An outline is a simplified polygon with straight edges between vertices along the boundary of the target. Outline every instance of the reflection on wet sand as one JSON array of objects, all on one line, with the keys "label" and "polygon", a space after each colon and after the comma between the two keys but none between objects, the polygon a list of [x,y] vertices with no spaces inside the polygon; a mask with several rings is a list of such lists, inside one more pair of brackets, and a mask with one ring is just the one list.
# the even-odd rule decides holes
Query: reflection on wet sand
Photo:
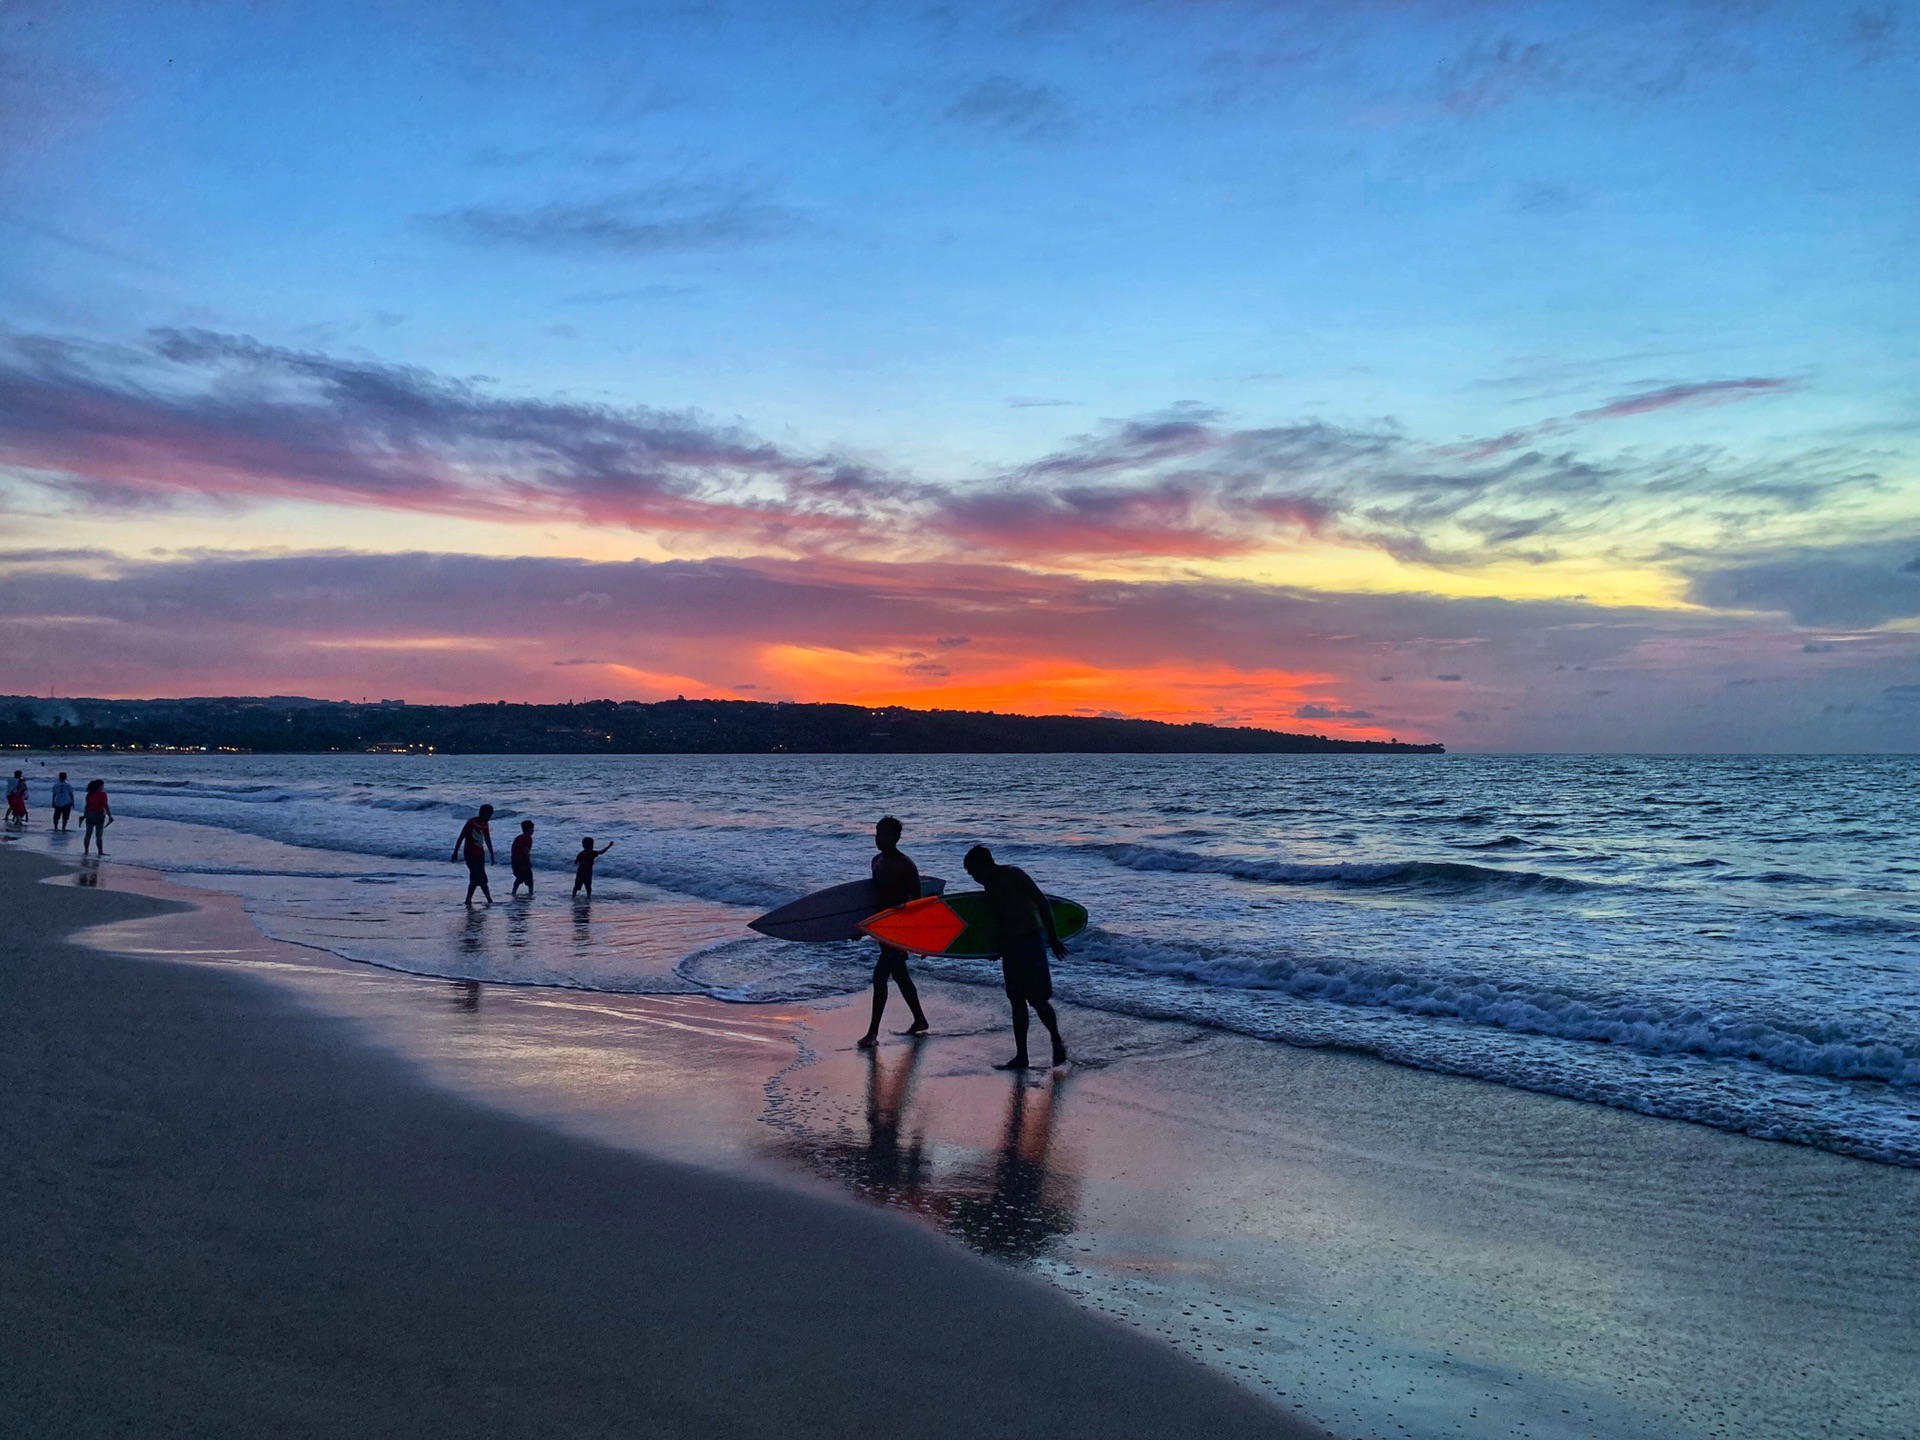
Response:
[{"label": "reflection on wet sand", "polygon": [[471,907],[466,914],[457,949],[462,956],[469,957],[481,954],[485,948],[485,927],[488,922],[488,910]]},{"label": "reflection on wet sand", "polygon": [[454,1009],[465,1012],[478,1012],[481,1006],[482,987],[480,982],[471,980],[456,980],[449,983],[450,999]]},{"label": "reflection on wet sand", "polygon": [[1053,1126],[1066,1082],[1052,1077],[1037,1084],[1012,1076],[998,1145],[990,1150],[966,1147],[963,1159],[948,1159],[962,1148],[945,1136],[932,1143],[912,1102],[916,1075],[928,1047],[917,1042],[892,1050],[893,1059],[869,1052],[864,1135],[850,1125],[830,1134],[809,1128],[804,1120],[788,1121],[781,1150],[794,1160],[872,1200],[921,1215],[983,1254],[1024,1265],[1041,1257],[1076,1226],[1080,1178],[1052,1161]]}]

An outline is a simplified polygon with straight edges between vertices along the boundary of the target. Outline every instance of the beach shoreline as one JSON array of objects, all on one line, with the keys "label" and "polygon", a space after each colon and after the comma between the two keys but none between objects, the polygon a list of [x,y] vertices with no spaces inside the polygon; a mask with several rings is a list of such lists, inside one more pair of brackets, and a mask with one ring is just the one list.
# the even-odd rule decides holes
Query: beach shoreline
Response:
[{"label": "beach shoreline", "polygon": [[0,1409],[13,1436],[119,1432],[210,1435],[847,1435],[881,1415],[921,1433],[959,1437],[1047,1431],[1068,1435],[1309,1435],[1310,1429],[1160,1347],[887,1215],[578,1140],[445,1094],[329,1016],[255,980],[69,944],[74,929],[167,915],[152,899],[105,886],[35,883],[62,870],[51,861],[11,854],[0,865],[0,902],[12,944],[0,975],[11,1042],[0,1065],[11,1179],[0,1193],[10,1237],[0,1274],[9,1331]]},{"label": "beach shoreline", "polygon": [[[441,1089],[579,1139],[830,1197],[862,1196],[1026,1272],[1346,1436],[1526,1433],[1533,1436],[1904,1435],[1920,1402],[1902,1362],[1920,1264],[1899,1220],[1920,1197],[1915,1173],[1327,1051],[1298,1050],[1195,1027],[1062,1007],[1081,1066],[1012,1083],[990,1069],[1005,1042],[1003,1009],[989,992],[934,981],[922,987],[938,1033],[917,1045],[890,1036],[873,1058],[852,1049],[865,1012],[859,996],[803,1004],[733,1005],[698,995],[630,995],[420,979],[261,938],[234,897],[193,890],[194,913],[112,925],[85,938],[110,950],[266,975]],[[178,893],[161,878],[110,866],[107,881]]]}]

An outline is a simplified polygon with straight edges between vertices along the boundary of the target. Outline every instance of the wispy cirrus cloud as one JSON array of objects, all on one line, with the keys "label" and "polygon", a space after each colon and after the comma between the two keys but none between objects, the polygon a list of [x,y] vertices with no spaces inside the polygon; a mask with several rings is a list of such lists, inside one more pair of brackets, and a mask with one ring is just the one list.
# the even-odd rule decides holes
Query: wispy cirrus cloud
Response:
[{"label": "wispy cirrus cloud", "polygon": [[1547,563],[1580,546],[1657,559],[1672,544],[1789,542],[1796,518],[1897,484],[1886,457],[1841,444],[1757,460],[1703,446],[1597,455],[1542,441],[1577,425],[1781,392],[1793,383],[1775,376],[1679,383],[1631,393],[1505,438],[1464,447],[1423,441],[1391,423],[1243,426],[1200,404],[1101,425],[1024,464],[963,482],[916,477],[875,459],[771,443],[742,425],[688,412],[501,394],[479,381],[201,331],[157,331],[145,347],[105,346],[24,335],[0,343],[0,460],[21,483],[97,508],[298,500],[468,516],[507,524],[567,522],[642,530],[687,549],[879,556],[976,554],[1065,567],[1096,560],[1219,560],[1310,543],[1379,549],[1407,564],[1470,568],[1500,561]]},{"label": "wispy cirrus cloud", "polygon": [[779,238],[792,232],[801,224],[797,212],[746,191],[726,187],[673,185],[634,190],[581,201],[556,201],[528,205],[476,204],[421,216],[423,224],[440,234],[468,244],[512,247],[559,253],[644,254],[732,247]]},{"label": "wispy cirrus cloud", "polygon": [[1549,439],[1566,436],[1586,425],[1672,410],[1703,408],[1796,391],[1802,383],[1792,377],[1753,377],[1675,383],[1622,395],[1596,406],[1460,447],[1463,452],[1478,459]]},{"label": "wispy cirrus cloud", "polygon": [[1058,140],[1070,136],[1077,126],[1065,95],[1053,85],[1028,83],[1009,76],[990,76],[975,83],[954,98],[941,114],[948,123],[999,137],[1034,142]]},{"label": "wispy cirrus cloud", "polygon": [[757,533],[768,544],[811,530],[821,544],[850,523],[850,499],[876,504],[895,488],[887,478],[850,460],[792,453],[735,427],[686,412],[492,396],[478,384],[407,367],[344,359],[200,331],[158,331],[147,352],[39,339],[15,340],[0,357],[0,459],[101,506],[162,505],[193,498],[239,501],[291,498],[526,521],[561,518],[678,531]]}]

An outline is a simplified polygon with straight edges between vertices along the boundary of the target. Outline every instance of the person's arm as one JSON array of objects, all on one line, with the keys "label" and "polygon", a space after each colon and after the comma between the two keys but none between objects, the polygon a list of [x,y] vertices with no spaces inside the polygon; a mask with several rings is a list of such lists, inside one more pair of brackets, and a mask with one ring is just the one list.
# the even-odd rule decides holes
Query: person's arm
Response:
[{"label": "person's arm", "polygon": [[490,829],[481,831],[483,836],[488,854],[489,862],[497,864],[497,857],[491,840]]},{"label": "person's arm", "polygon": [[455,843],[450,859],[455,862],[459,860],[471,826],[471,821],[464,825]]},{"label": "person's arm", "polygon": [[1022,870],[1021,876],[1033,902],[1036,906],[1046,935],[1049,948],[1057,958],[1065,958],[1066,949],[1057,932],[1051,908],[1051,903],[1030,876]]},{"label": "person's arm", "polygon": [[606,854],[613,846],[614,842],[610,842],[605,846],[600,847],[594,852],[596,856]]}]

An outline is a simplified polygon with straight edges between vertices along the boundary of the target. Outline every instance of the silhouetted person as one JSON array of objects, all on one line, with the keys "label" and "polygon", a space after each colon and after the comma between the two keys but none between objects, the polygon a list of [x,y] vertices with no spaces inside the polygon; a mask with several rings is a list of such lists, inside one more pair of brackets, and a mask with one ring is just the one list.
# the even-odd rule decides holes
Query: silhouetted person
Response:
[{"label": "silhouetted person", "polygon": [[[871,871],[881,905],[887,909],[920,898],[920,875],[913,861],[897,848],[903,829],[900,820],[888,815],[876,823],[874,835],[878,853],[872,860]],[[874,1047],[888,999],[889,979],[896,983],[914,1018],[905,1035],[921,1035],[930,1029],[908,970],[906,952],[882,944],[872,975],[873,992],[870,1027],[856,1045],[863,1049]]]},{"label": "silhouetted person", "polygon": [[1052,1041],[1052,1065],[1065,1065],[1068,1056],[1051,1002],[1052,984],[1046,951],[1065,959],[1066,950],[1056,931],[1049,902],[1029,875],[1018,867],[996,864],[988,847],[976,845],[965,854],[964,868],[984,890],[1003,946],[1001,956],[1005,991],[1010,1002],[1015,1043],[1015,1056],[995,1068],[1016,1070],[1028,1068],[1028,1005],[1039,1016]]},{"label": "silhouetted person", "polygon": [[70,829],[70,819],[75,801],[74,789],[68,781],[67,772],[59,772],[58,778],[51,789],[50,798],[53,814],[53,830],[63,831]]},{"label": "silhouetted person", "polygon": [[510,862],[514,884],[509,898],[517,897],[520,887],[525,885],[529,898],[533,892],[533,874],[531,855],[535,824],[529,820],[521,823],[521,832],[513,841],[510,848]]},{"label": "silhouetted person", "polygon": [[494,807],[484,803],[475,815],[465,822],[453,849],[452,860],[465,859],[469,872],[469,883],[464,903],[470,905],[476,889],[484,894],[489,905],[492,901],[486,870],[487,861],[494,858],[489,823]]},{"label": "silhouetted person", "polygon": [[572,894],[577,899],[584,889],[587,898],[591,900],[595,862],[599,857],[612,848],[612,841],[605,847],[594,848],[593,837],[583,837],[581,850],[575,857],[576,876]]},{"label": "silhouetted person", "polygon": [[23,827],[28,821],[27,798],[27,784],[22,771],[17,769],[6,785],[6,802],[7,806],[6,823],[11,827]]},{"label": "silhouetted person", "polygon": [[104,855],[104,830],[113,820],[108,797],[103,780],[95,779],[88,782],[83,803],[83,857],[91,848]]}]

